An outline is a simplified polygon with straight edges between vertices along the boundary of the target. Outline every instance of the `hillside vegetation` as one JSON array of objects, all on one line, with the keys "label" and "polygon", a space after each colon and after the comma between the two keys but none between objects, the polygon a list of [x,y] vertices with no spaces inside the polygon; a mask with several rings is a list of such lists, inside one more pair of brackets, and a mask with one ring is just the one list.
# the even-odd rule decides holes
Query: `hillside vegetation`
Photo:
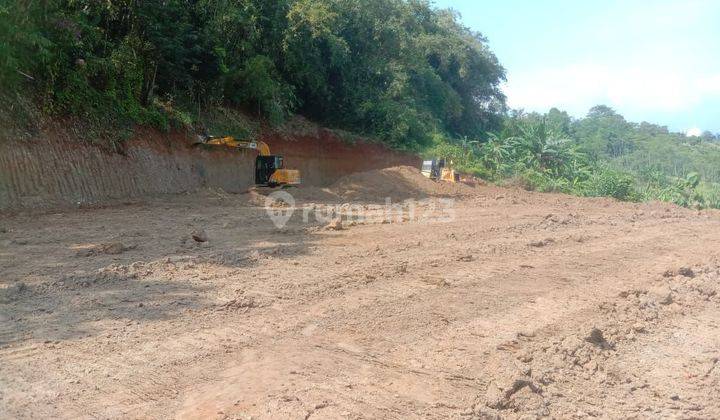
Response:
[{"label": "hillside vegetation", "polygon": [[645,123],[630,123],[608,106],[595,106],[584,119],[571,119],[567,113],[554,109],[545,114],[513,112],[505,118],[503,128],[497,132],[488,133],[486,141],[441,141],[427,155],[449,156],[463,170],[494,181],[516,184],[528,189],[543,191],[561,192],[590,196],[607,196],[630,201],[657,200],[668,201],[687,207],[703,208],[708,207],[720,208],[720,145],[716,137],[707,133],[702,137],[687,137],[683,134],[669,132],[666,127]]},{"label": "hillside vegetation", "polygon": [[432,132],[439,131],[455,135],[478,136],[498,126],[505,102],[498,85],[504,78],[504,71],[480,34],[468,30],[450,11],[434,10],[426,1],[380,0],[236,0],[150,0],[138,1],[52,0],[40,2],[17,0],[0,9],[0,35],[11,42],[1,44],[0,75],[3,85],[26,93],[29,89],[47,113],[78,115],[86,119],[112,119],[121,126],[135,123],[157,125],[202,123],[202,112],[217,106],[238,107],[277,123],[295,111],[321,123],[381,138],[396,147],[416,149],[429,144]]},{"label": "hillside vegetation", "polygon": [[632,124],[607,106],[594,107],[584,119],[573,119],[555,108],[545,115],[508,111],[500,87],[506,74],[482,35],[465,27],[454,12],[440,10],[423,0],[144,0],[48,0],[44,1],[12,0],[0,6],[0,121],[4,137],[23,137],[38,132],[44,120],[71,120],[84,136],[100,136],[120,143],[137,125],[249,136],[244,114],[278,125],[296,113],[324,125],[379,139],[394,148],[421,152],[428,156],[449,156],[461,169],[494,181],[518,184],[526,188],[632,200],[660,199],[694,207],[720,207],[720,148],[713,134],[690,138],[650,123]]}]

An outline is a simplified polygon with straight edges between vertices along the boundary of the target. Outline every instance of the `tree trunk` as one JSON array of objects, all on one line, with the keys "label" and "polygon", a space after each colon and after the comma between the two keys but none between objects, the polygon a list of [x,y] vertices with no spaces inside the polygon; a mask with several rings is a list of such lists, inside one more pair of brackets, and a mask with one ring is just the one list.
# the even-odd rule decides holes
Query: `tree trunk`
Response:
[{"label": "tree trunk", "polygon": [[150,65],[146,66],[143,77],[143,82],[141,96],[141,104],[146,107],[150,104],[153,98],[155,83],[157,72],[158,65],[156,61],[152,61]]}]

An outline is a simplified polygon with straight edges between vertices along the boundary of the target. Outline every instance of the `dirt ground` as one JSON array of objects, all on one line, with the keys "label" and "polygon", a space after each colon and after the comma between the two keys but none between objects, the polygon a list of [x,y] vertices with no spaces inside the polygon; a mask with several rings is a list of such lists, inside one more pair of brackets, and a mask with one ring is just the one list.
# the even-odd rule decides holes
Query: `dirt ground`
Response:
[{"label": "dirt ground", "polygon": [[[267,214],[263,193],[231,195],[218,191],[155,198],[109,207],[50,214],[23,214],[0,217],[0,418],[436,418],[635,417],[718,418],[720,413],[720,212],[681,209],[667,204],[635,204],[482,186],[434,187],[404,168],[343,179],[334,188],[290,190],[299,206],[285,227],[277,228]],[[422,200],[394,206],[392,215],[385,212],[384,197]],[[275,215],[289,210],[280,203],[267,202]]]}]

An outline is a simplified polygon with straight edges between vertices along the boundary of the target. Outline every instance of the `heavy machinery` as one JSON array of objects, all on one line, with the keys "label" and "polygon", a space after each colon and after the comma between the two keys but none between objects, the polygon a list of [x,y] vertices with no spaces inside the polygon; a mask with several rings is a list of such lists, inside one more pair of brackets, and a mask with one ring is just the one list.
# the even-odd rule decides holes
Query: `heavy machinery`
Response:
[{"label": "heavy machinery", "polygon": [[435,159],[431,160],[424,160],[422,165],[421,172],[422,174],[431,179],[436,181],[459,182],[459,174],[455,170],[451,168],[452,162],[448,164],[446,159]]},{"label": "heavy machinery", "polygon": [[424,160],[421,169],[421,173],[428,178],[435,180],[439,180],[441,173],[441,160],[434,159],[432,160]]},{"label": "heavy machinery", "polygon": [[284,168],[284,157],[277,155],[272,155],[269,146],[264,142],[260,141],[238,140],[231,136],[199,136],[196,144],[243,149],[258,150],[258,155],[255,162],[255,185],[260,186],[272,187],[298,185],[301,183],[301,176],[298,170]]}]

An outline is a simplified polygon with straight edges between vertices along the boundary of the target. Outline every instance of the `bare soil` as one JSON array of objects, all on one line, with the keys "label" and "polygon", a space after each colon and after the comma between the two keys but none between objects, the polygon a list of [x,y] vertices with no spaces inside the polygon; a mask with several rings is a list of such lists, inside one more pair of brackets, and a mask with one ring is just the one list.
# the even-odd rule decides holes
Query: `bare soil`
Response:
[{"label": "bare soil", "polygon": [[[0,418],[341,418],[636,417],[718,418],[720,410],[720,213],[695,211],[658,203],[638,204],[537,193],[486,186],[433,185],[406,167],[347,177],[329,188],[291,190],[299,206],[283,229],[276,228],[266,211],[288,210],[259,191],[235,195],[214,191],[178,196],[159,196],[125,205],[53,214],[14,215],[0,218]],[[397,214],[385,215],[384,196],[393,197]],[[397,199],[421,199],[399,205]]]}]

